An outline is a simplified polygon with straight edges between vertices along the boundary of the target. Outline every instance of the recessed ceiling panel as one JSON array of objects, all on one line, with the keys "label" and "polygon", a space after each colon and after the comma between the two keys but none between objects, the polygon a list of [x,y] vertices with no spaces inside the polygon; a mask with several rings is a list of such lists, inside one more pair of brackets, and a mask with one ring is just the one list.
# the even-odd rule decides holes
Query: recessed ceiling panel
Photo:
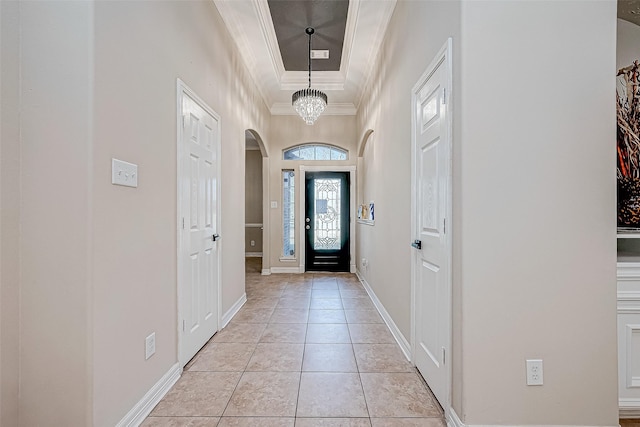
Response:
[{"label": "recessed ceiling panel", "polygon": [[314,59],[312,65],[313,71],[339,71],[346,25],[349,0],[267,0],[283,62],[286,71],[306,71],[308,67],[308,37],[304,30],[308,27],[313,27],[315,31],[312,40],[312,49],[329,50],[329,59]]}]

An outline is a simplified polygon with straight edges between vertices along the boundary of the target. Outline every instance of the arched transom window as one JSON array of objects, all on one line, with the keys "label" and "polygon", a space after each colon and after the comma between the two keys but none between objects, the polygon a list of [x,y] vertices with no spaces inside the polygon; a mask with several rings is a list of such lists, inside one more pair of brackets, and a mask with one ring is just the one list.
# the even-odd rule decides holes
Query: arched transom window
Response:
[{"label": "arched transom window", "polygon": [[348,156],[348,152],[341,148],[335,146],[324,144],[311,143],[309,144],[302,144],[283,150],[283,160],[319,160],[323,161],[338,160],[347,160]]}]

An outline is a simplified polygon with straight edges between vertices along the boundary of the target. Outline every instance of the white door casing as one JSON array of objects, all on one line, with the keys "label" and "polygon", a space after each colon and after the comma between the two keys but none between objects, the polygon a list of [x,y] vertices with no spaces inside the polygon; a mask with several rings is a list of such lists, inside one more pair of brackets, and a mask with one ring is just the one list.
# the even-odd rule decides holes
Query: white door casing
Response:
[{"label": "white door casing", "polygon": [[451,373],[450,363],[451,333],[451,217],[452,205],[451,162],[452,158],[450,97],[452,84],[451,61],[451,39],[449,39],[414,87],[412,94],[412,235],[421,245],[416,244],[412,250],[412,357],[414,362],[443,408],[448,412],[450,405]]},{"label": "white door casing", "polygon": [[220,241],[218,237],[220,221],[220,118],[194,92],[178,79],[178,138],[177,142],[178,244],[178,330],[179,362],[183,367],[217,331],[220,322]]},{"label": "white door casing", "polygon": [[[299,213],[299,218],[305,218],[306,194],[305,188],[306,176],[306,172],[349,172],[349,177],[350,181],[349,188],[350,219],[349,223],[350,243],[349,254],[350,252],[350,273],[356,273],[355,240],[355,225],[354,214],[356,207],[356,166],[321,166],[299,165],[299,179],[298,200],[300,200]],[[305,231],[304,224],[297,221],[299,236],[299,242],[296,243],[300,249],[296,251],[298,256],[300,257],[298,269],[299,273],[305,273],[305,259],[306,255],[305,244]]]}]

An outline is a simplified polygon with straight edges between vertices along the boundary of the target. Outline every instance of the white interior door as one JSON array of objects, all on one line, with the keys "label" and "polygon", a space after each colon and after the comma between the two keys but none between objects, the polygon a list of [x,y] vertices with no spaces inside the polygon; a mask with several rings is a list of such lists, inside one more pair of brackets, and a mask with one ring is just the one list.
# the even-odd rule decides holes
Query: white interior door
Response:
[{"label": "white interior door", "polygon": [[415,87],[413,96],[414,104],[414,149],[413,153],[414,169],[414,243],[413,274],[414,320],[413,354],[415,363],[442,406],[447,409],[449,405],[450,371],[447,365],[450,345],[451,301],[450,266],[450,227],[448,219],[451,204],[450,181],[451,146],[447,104],[448,72],[447,49],[443,50]]},{"label": "white interior door", "polygon": [[219,316],[219,240],[218,232],[219,218],[219,120],[215,114],[179,81],[179,114],[178,159],[179,234],[180,244],[178,257],[179,269],[179,302],[180,361],[183,367],[213,335],[218,330]]}]

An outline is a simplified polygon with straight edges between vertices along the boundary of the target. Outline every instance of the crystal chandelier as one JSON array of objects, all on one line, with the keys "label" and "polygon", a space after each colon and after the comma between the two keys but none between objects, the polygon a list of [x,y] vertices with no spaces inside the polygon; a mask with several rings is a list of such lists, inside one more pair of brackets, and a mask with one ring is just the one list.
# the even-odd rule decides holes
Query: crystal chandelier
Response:
[{"label": "crystal chandelier", "polygon": [[311,38],[314,33],[314,28],[308,27],[305,31],[309,38],[308,64],[309,76],[309,84],[308,88],[297,91],[292,95],[292,105],[296,111],[308,125],[312,125],[322,113],[325,109],[327,104],[327,96],[324,92],[315,89],[311,89]]}]

